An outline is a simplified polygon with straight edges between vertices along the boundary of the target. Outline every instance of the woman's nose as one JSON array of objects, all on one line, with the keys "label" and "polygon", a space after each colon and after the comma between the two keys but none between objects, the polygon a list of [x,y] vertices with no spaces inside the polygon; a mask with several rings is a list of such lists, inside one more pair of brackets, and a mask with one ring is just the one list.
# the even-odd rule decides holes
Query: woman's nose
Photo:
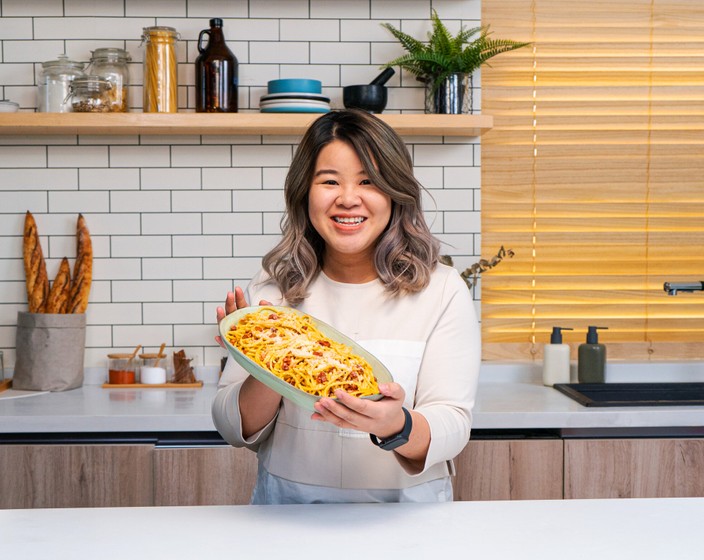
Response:
[{"label": "woman's nose", "polygon": [[356,185],[342,185],[337,199],[336,198],[336,203],[341,206],[348,207],[356,206],[360,203],[360,199],[359,192]]}]

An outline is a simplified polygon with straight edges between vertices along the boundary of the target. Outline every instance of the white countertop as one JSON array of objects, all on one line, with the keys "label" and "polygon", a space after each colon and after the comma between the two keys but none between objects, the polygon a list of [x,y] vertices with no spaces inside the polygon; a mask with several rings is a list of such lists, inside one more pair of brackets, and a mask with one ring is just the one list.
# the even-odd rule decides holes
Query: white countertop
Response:
[{"label": "white countertop", "polygon": [[329,557],[339,560],[366,558],[404,559],[453,558],[545,560],[558,559],[643,560],[671,558],[679,560],[702,559],[701,521],[704,517],[704,498],[682,498],[674,499],[640,499],[459,502],[439,504],[359,504],[255,506],[230,506],[0,510],[0,539],[3,557],[28,560],[147,559],[192,560],[198,558],[285,558],[289,560]]},{"label": "white countertop", "polygon": [[[104,389],[99,385],[87,385],[71,391],[36,394],[19,398],[0,398],[0,433],[117,432],[215,432],[209,407],[217,390],[216,383],[206,383],[201,389]],[[488,374],[483,371],[474,413],[473,429],[504,430],[527,429],[586,429],[704,427],[704,406],[596,408],[584,407],[556,390],[541,384],[539,371],[534,368],[497,367]],[[639,365],[637,372],[648,370]]]}]

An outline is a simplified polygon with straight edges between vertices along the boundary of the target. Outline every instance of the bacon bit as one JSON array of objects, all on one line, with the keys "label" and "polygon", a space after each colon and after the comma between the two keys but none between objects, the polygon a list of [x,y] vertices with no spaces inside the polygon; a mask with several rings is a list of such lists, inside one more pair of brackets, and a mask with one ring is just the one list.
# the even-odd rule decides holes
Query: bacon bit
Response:
[{"label": "bacon bit", "polygon": [[346,384],[345,387],[344,387],[347,392],[353,392],[358,390],[358,386],[355,384]]},{"label": "bacon bit", "polygon": [[352,379],[357,380],[358,378],[358,372],[354,371],[351,371],[349,374],[349,378]]},{"label": "bacon bit", "polygon": [[283,360],[282,364],[282,368],[285,372],[289,370],[291,365],[292,357],[291,355],[286,355]]},{"label": "bacon bit", "polygon": [[278,320],[279,318],[279,316],[275,313],[271,313],[268,317],[269,320]]},{"label": "bacon bit", "polygon": [[319,339],[318,344],[325,347],[329,347],[331,346],[329,341],[325,340],[320,340]]},{"label": "bacon bit", "polygon": [[313,355],[320,357],[324,356],[323,355],[323,353],[319,351],[312,351]]},{"label": "bacon bit", "polygon": [[319,383],[326,383],[328,380],[326,375],[325,372],[322,372],[316,377],[316,381]]}]

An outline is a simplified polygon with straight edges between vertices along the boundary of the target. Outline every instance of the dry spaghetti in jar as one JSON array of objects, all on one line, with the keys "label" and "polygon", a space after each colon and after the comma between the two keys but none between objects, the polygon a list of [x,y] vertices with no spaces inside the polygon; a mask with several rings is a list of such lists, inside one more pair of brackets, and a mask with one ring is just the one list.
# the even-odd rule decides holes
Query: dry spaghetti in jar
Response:
[{"label": "dry spaghetti in jar", "polygon": [[161,112],[174,113],[178,111],[178,92],[176,43],[179,38],[178,32],[173,27],[156,26],[143,29],[142,40],[145,48],[144,57],[143,112]]}]

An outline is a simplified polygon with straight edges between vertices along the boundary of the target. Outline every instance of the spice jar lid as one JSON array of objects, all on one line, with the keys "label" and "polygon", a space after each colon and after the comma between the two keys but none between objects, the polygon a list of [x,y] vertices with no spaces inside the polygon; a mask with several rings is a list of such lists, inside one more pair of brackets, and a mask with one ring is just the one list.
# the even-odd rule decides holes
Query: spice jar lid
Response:
[{"label": "spice jar lid", "polygon": [[15,102],[7,100],[0,100],[0,112],[17,112],[19,109],[19,104]]},{"label": "spice jar lid", "polygon": [[166,354],[150,353],[146,353],[144,354],[140,354],[139,357],[141,359],[155,359],[159,358],[163,359],[166,358]]},{"label": "spice jar lid", "polygon": [[119,61],[124,62],[131,61],[131,57],[129,53],[125,50],[120,48],[99,48],[92,51],[92,55],[91,60],[103,59],[107,59]]},{"label": "spice jar lid", "polygon": [[133,357],[134,356],[130,353],[111,353],[113,354],[108,354],[107,357],[111,359],[129,359]]}]

